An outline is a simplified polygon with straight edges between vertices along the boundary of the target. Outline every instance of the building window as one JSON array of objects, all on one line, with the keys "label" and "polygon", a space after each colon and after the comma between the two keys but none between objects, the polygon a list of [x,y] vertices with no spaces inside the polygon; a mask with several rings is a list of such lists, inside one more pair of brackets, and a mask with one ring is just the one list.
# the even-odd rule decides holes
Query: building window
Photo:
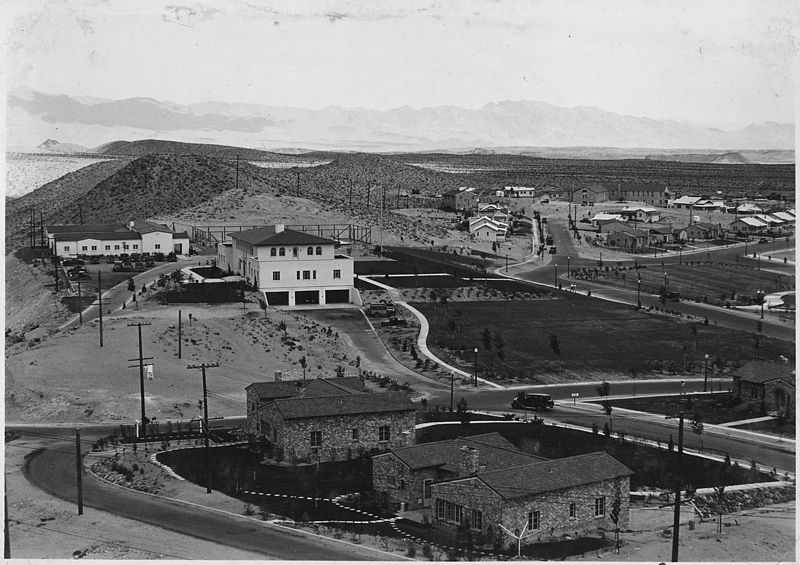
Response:
[{"label": "building window", "polygon": [[129,245],[126,243],[121,244],[123,245],[123,249],[125,250],[129,249]]},{"label": "building window", "polygon": [[272,275],[272,279],[275,281],[279,281],[280,279],[280,271],[273,271]]},{"label": "building window", "polygon": [[405,490],[406,488],[406,484],[405,480],[401,479],[400,481],[399,488],[401,490]]},{"label": "building window", "polygon": [[605,515],[605,497],[599,497],[595,499],[595,516],[597,517]]},{"label": "building window", "polygon": [[285,248],[281,248],[283,247],[279,248],[279,256],[283,257],[284,255],[285,257]]},{"label": "building window", "polygon": [[317,272],[318,271],[314,270],[312,272],[312,277],[315,281],[317,277]]},{"label": "building window", "polygon": [[453,521],[458,524],[464,523],[463,522],[463,506],[456,504],[454,504],[454,519]]},{"label": "building window", "polygon": [[160,250],[161,247],[160,244],[156,243],[155,245],[154,243],[154,249],[159,250]]},{"label": "building window", "polygon": [[313,255],[314,249],[313,251],[313,247],[308,247],[307,250],[307,255]]},{"label": "building window", "polygon": [[316,246],[316,255],[322,255],[322,249],[319,245],[317,248]]},{"label": "building window", "polygon": [[277,256],[277,249],[275,248],[271,248],[270,251],[270,256],[273,257]]},{"label": "building window", "polygon": [[297,278],[297,280],[300,280],[301,278],[301,272],[299,271],[296,272]]},{"label": "building window", "polygon": [[310,434],[310,444],[312,448],[318,447],[322,447],[322,438],[321,431],[311,431]]},{"label": "building window", "polygon": [[293,255],[293,257],[298,257],[299,253],[299,251],[297,247],[294,247],[292,251]]},{"label": "building window", "polygon": [[138,244],[133,244],[133,247],[131,247],[135,250],[138,250],[139,247]]},{"label": "building window", "polygon": [[474,509],[471,512],[471,518],[470,523],[473,530],[482,531],[482,511]]},{"label": "building window", "polygon": [[114,248],[114,250],[118,250],[120,249],[120,245],[115,245]]},{"label": "building window", "polygon": [[355,441],[359,440],[359,429],[357,428],[353,428],[352,430],[352,434],[351,439]]},{"label": "building window", "polygon": [[757,387],[753,386],[752,388],[751,386],[751,397],[755,399],[758,399],[759,395],[759,391]]},{"label": "building window", "polygon": [[528,513],[528,521],[527,525],[529,531],[534,531],[540,529],[541,526],[540,511],[536,510]]},{"label": "building window", "polygon": [[576,503],[573,502],[569,504],[569,518],[576,518]]},{"label": "building window", "polygon": [[83,251],[87,251],[88,247],[86,246],[81,246],[81,250]]},{"label": "building window", "polygon": [[389,441],[390,439],[390,427],[387,425],[383,426],[379,426],[379,441]]},{"label": "building window", "polygon": [[426,500],[431,498],[431,489],[432,479],[424,479],[423,482],[423,496]]},{"label": "building window", "polygon": [[64,246],[64,251],[68,251],[70,250],[70,246]]},{"label": "building window", "polygon": [[333,278],[336,279],[341,279],[341,270],[339,269],[335,269],[333,272]]},{"label": "building window", "polygon": [[308,270],[304,270],[303,273],[303,280],[310,280],[310,271]]},{"label": "building window", "polygon": [[111,248],[111,246],[109,245],[105,245],[105,250],[110,250]]},{"label": "building window", "polygon": [[445,507],[445,520],[451,523],[454,519],[454,504],[450,502],[446,502]]},{"label": "building window", "polygon": [[435,504],[436,511],[436,515],[437,519],[445,519],[445,502],[440,499],[436,499]]},{"label": "building window", "polygon": [[93,245],[92,247],[91,245],[91,250],[94,251],[98,250],[97,249],[97,246]]}]

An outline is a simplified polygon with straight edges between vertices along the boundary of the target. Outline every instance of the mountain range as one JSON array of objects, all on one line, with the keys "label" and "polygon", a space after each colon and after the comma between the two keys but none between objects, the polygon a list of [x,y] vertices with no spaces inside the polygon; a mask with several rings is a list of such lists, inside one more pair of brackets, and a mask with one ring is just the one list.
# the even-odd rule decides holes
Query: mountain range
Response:
[{"label": "mountain range", "polygon": [[615,113],[592,107],[567,108],[536,101],[503,101],[472,109],[450,106],[415,108],[405,106],[389,110],[378,110],[332,106],[317,110],[262,105],[219,102],[184,105],[147,98],[117,100],[49,94],[22,87],[7,94],[7,138],[9,146],[34,146],[43,139],[58,138],[87,147],[98,146],[113,140],[170,139],[193,143],[213,143],[262,149],[297,148],[363,151],[466,151],[477,148],[493,151],[500,147],[531,148],[598,147],[668,149],[731,151],[748,150],[792,150],[795,145],[794,125],[769,122],[728,130],[680,121],[651,119]]}]

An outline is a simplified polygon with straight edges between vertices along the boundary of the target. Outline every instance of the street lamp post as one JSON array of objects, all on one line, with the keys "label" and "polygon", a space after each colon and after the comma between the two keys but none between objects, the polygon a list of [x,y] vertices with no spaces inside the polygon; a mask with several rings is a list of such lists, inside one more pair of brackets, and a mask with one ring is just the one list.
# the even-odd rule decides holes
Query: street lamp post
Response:
[{"label": "street lamp post", "polygon": [[703,391],[707,393],[708,372],[708,366],[709,354],[705,354],[704,359],[705,359],[704,374],[704,387]]},{"label": "street lamp post", "polygon": [[567,260],[567,278],[571,277],[570,276],[570,258],[568,255]]},{"label": "street lamp post", "polygon": [[641,279],[639,274],[637,272],[637,305],[640,310],[641,308],[640,292],[641,290]]},{"label": "street lamp post", "polygon": [[508,255],[506,252],[505,259],[505,267],[506,275],[508,272]]},{"label": "street lamp post", "polygon": [[558,275],[558,270],[557,272],[558,265],[556,264],[554,264],[554,287],[557,287],[558,285],[557,281]]},{"label": "street lamp post", "polygon": [[478,349],[476,346],[473,351],[474,351],[474,386],[477,387],[478,383]]},{"label": "street lamp post", "polygon": [[760,318],[764,320],[764,305],[765,301],[764,296],[764,291],[762,290],[758,290],[759,301],[761,306],[760,313]]},{"label": "street lamp post", "polygon": [[453,410],[453,402],[454,380],[454,373],[455,372],[451,371],[451,375],[450,392],[450,411],[452,414]]}]

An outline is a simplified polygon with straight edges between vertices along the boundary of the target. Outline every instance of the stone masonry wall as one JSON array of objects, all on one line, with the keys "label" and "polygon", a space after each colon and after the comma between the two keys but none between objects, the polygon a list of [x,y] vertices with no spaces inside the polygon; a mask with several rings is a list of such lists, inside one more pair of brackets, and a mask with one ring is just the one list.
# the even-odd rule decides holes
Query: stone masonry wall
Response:
[{"label": "stone masonry wall", "polygon": [[794,484],[783,482],[777,482],[773,484],[755,485],[751,488],[732,489],[723,491],[721,503],[716,493],[705,492],[709,489],[702,489],[704,492],[698,491],[694,497],[695,504],[704,515],[708,516],[718,513],[720,509],[726,514],[748,509],[795,500],[796,494],[796,488]]},{"label": "stone masonry wall", "polygon": [[[540,514],[540,528],[535,534],[527,538],[523,543],[533,543],[557,540],[565,535],[578,536],[588,533],[594,533],[600,528],[613,532],[615,527],[610,518],[611,507],[618,488],[612,479],[568,489],[535,495],[519,499],[503,500],[477,480],[470,480],[437,484],[433,485],[433,523],[438,527],[454,533],[458,525],[439,520],[435,514],[435,498],[462,505],[465,509],[465,520],[468,515],[467,509],[479,509],[483,514],[483,533],[490,524],[501,523],[510,530],[522,529],[527,521],[528,512],[538,510]],[[629,478],[619,480],[619,490],[621,497],[619,528],[624,531],[629,525]],[[605,496],[605,516],[595,517],[595,498]],[[569,518],[569,506],[572,501],[576,504],[576,518]],[[504,539],[505,545],[510,546],[515,542],[507,534]]]},{"label": "stone masonry wall", "polygon": [[423,507],[424,485],[424,479],[436,480],[437,474],[435,467],[413,471],[393,455],[387,454],[373,458],[372,464],[373,470],[373,489],[387,494],[390,501],[398,506],[401,502],[406,503],[408,511]]},{"label": "stone masonry wall", "polygon": [[[312,431],[320,431],[322,435],[322,443],[319,453],[320,460],[346,459],[348,455],[355,456],[364,451],[374,448],[385,450],[414,444],[415,411],[402,412],[337,416],[325,418],[294,419],[285,421],[277,414],[270,414],[271,425],[278,428],[278,445],[282,446],[286,460],[299,459],[316,460],[317,456],[310,443],[310,435]],[[379,441],[379,428],[385,425],[390,427],[390,441]],[[359,428],[359,440],[352,440],[352,428]]]}]

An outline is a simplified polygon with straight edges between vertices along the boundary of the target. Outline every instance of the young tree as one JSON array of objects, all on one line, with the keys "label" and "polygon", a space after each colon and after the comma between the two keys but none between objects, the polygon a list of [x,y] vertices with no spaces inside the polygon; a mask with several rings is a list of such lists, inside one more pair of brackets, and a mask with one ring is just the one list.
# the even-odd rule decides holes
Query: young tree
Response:
[{"label": "young tree", "polygon": [[601,402],[602,407],[604,412],[608,417],[608,421],[609,429],[613,429],[613,424],[612,415],[613,407],[611,403],[608,398],[604,398]]},{"label": "young tree", "polygon": [[302,356],[299,361],[300,364],[303,370],[303,380],[307,379],[306,378],[307,358],[304,356]]},{"label": "young tree", "polygon": [[550,346],[554,354],[558,357],[559,365],[559,371],[563,370],[561,354],[559,339],[557,334],[550,334],[549,336],[550,342]]},{"label": "young tree", "polygon": [[468,406],[466,399],[462,397],[457,404],[456,411],[462,424],[465,425],[469,423],[470,417]]},{"label": "young tree", "polygon": [[498,358],[500,362],[504,364],[504,372],[507,373],[507,368],[505,365],[505,355],[504,348],[506,344],[504,339],[500,333],[496,333],[493,339],[494,343],[494,347],[497,351]]},{"label": "young tree", "polygon": [[610,395],[611,386],[607,381],[603,380],[596,388],[598,395],[604,398]]},{"label": "young tree", "polygon": [[488,352],[490,357],[490,367],[489,372],[492,373],[493,371],[492,338],[491,333],[488,328],[484,328],[480,333],[480,336],[483,344],[484,350]]},{"label": "young tree", "polygon": [[129,277],[127,286],[127,290],[133,292],[135,292],[136,288],[134,281],[132,277]]},{"label": "young tree", "polygon": [[283,331],[285,339],[287,336],[287,329],[288,331],[287,325],[285,321],[280,321],[277,326],[278,331]]}]

